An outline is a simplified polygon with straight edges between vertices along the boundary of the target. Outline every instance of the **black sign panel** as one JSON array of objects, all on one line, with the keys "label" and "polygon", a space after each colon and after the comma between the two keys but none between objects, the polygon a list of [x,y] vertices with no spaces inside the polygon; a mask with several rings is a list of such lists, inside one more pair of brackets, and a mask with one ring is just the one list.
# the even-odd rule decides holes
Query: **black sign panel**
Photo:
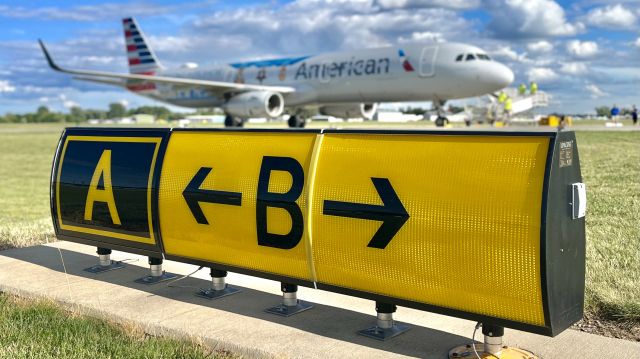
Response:
[{"label": "black sign panel", "polygon": [[54,208],[57,219],[55,224],[61,232],[73,236],[73,232],[82,233],[81,237],[103,236],[116,239],[155,246],[157,242],[152,212],[156,206],[154,192],[156,188],[154,182],[159,166],[158,161],[159,151],[164,137],[137,136],[118,132],[115,136],[94,136],[84,135],[68,135],[63,140],[55,175],[55,199]]}]

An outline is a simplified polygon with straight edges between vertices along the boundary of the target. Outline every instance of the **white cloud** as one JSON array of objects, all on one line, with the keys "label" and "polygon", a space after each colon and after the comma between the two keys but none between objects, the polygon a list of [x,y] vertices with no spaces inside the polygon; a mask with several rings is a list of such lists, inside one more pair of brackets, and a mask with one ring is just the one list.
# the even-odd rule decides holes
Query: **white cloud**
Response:
[{"label": "white cloud", "polygon": [[640,37],[638,37],[635,42],[636,43],[634,43],[636,47],[640,48]]},{"label": "white cloud", "polygon": [[567,74],[575,75],[579,75],[587,73],[589,70],[587,64],[580,62],[566,62],[561,65],[560,71]]},{"label": "white cloud", "polygon": [[616,5],[597,8],[594,9],[589,12],[586,17],[586,21],[591,25],[603,28],[614,29],[628,29],[633,27],[636,22],[636,15],[631,11],[620,4],[616,4]]},{"label": "white cloud", "polygon": [[70,100],[64,100],[63,103],[63,107],[67,108],[68,109],[75,107],[80,107],[80,106],[77,102]]},{"label": "white cloud", "polygon": [[155,16],[174,13],[181,9],[202,7],[203,4],[194,3],[190,4],[170,5],[165,6],[156,3],[152,5],[150,3],[136,2],[131,2],[125,5],[117,3],[109,3],[90,5],[79,5],[68,7],[45,6],[43,7],[27,7],[0,5],[0,17],[25,19],[32,18],[47,20],[65,20],[95,22],[96,21],[102,21],[109,18],[115,19],[119,19],[126,15],[127,16],[143,15],[146,16]]},{"label": "white cloud", "polygon": [[121,99],[121,100],[117,102],[119,103],[126,108],[130,107],[129,106],[129,101],[125,99]]},{"label": "white cloud", "polygon": [[530,69],[527,73],[528,77],[530,81],[543,82],[551,82],[559,78],[559,76],[553,69],[544,67],[537,67]]},{"label": "white cloud", "polygon": [[6,93],[15,92],[16,88],[16,87],[11,84],[8,80],[0,80],[0,93]]},{"label": "white cloud", "polygon": [[546,53],[552,51],[554,47],[553,44],[548,41],[544,40],[540,40],[542,41],[533,42],[526,45],[527,49],[532,52],[541,53]]},{"label": "white cloud", "polygon": [[570,40],[567,44],[567,51],[571,54],[577,57],[582,58],[587,58],[596,55],[599,51],[598,43],[591,41]]},{"label": "white cloud", "polygon": [[383,8],[400,8],[423,7],[440,7],[456,9],[468,9],[480,7],[480,0],[379,0],[375,3]]},{"label": "white cloud", "polygon": [[538,38],[552,36],[566,36],[576,34],[584,30],[584,24],[580,23],[571,24],[567,21],[564,10],[557,2],[550,0],[486,0],[490,12],[493,18],[490,22],[488,28],[492,30],[497,37],[506,38]]},{"label": "white cloud", "polygon": [[372,3],[364,1],[300,0],[276,8],[259,6],[220,11],[200,17],[191,25],[199,35],[194,48],[220,56],[220,51],[215,52],[215,44],[227,39],[227,43],[216,47],[225,49],[222,55],[232,60],[247,59],[257,57],[279,56],[283,54],[302,55],[330,51],[388,46],[400,42],[463,39],[473,32],[473,24],[458,13],[449,9],[426,7],[381,9]]},{"label": "white cloud", "polygon": [[398,42],[403,43],[422,42],[420,43],[437,42],[443,42],[445,41],[444,37],[442,33],[436,32],[424,31],[426,32],[414,32],[408,37],[401,36],[398,38]]},{"label": "white cloud", "polygon": [[610,95],[599,88],[599,87],[593,84],[589,84],[586,86],[586,90],[590,93],[591,97],[591,98],[595,99],[608,96]]},{"label": "white cloud", "polygon": [[488,52],[494,57],[501,58],[505,58],[512,61],[524,63],[531,63],[531,59],[527,58],[525,53],[519,53],[513,49],[509,46],[502,46],[494,50]]}]

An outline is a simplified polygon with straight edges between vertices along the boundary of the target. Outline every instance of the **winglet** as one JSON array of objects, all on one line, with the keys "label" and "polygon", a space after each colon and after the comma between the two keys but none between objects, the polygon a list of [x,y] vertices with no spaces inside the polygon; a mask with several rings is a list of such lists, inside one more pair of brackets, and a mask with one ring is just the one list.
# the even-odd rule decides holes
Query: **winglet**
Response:
[{"label": "winglet", "polygon": [[53,69],[57,71],[65,71],[57,65],[53,60],[41,39],[38,39],[39,44],[50,67]]}]

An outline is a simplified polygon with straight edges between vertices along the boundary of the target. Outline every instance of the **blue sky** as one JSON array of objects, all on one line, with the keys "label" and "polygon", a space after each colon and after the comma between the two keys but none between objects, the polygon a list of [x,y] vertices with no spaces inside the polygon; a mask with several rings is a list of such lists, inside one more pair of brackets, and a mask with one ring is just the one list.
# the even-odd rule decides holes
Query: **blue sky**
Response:
[{"label": "blue sky", "polygon": [[44,39],[60,63],[72,67],[113,71],[127,71],[120,18],[135,16],[163,64],[168,67],[179,66],[185,62],[210,63],[321,53],[325,51],[348,50],[415,42],[452,41],[476,44],[513,69],[516,75],[516,83],[534,80],[554,97],[549,111],[572,113],[592,112],[595,106],[617,104],[621,106],[640,105],[637,88],[640,83],[640,0],[615,1],[601,0],[558,1],[546,0],[381,0],[197,1],[186,4],[178,1],[20,1],[6,0],[0,4],[0,113],[33,111],[42,104],[63,112],[76,105],[86,108],[106,108],[110,102],[122,102],[132,107],[149,104],[160,104],[111,87],[77,81],[48,69],[36,43],[37,38]]}]

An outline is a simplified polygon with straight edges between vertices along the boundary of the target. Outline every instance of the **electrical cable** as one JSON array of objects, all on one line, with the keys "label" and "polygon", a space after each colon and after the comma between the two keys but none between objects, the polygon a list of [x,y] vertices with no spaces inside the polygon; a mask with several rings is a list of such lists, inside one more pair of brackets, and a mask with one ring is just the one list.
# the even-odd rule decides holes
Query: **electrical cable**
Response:
[{"label": "electrical cable", "polygon": [[472,341],[471,345],[475,354],[478,359],[482,359],[476,349],[476,345],[475,342],[476,342],[475,338],[477,330],[481,327],[482,327],[482,323],[481,322],[477,322],[477,324],[476,324],[473,332]]},{"label": "electrical cable", "polygon": [[200,287],[192,286],[179,286],[171,285],[174,283],[190,277],[197,272],[204,268],[204,266],[200,266],[199,268],[192,272],[186,275],[176,279],[172,280],[167,283],[167,287],[176,288],[198,288]]},{"label": "electrical cable", "polygon": [[62,264],[65,275],[66,283],[67,281],[67,286],[71,303],[73,303],[73,298],[70,285],[69,276],[66,267],[63,257],[62,253],[59,247],[56,247],[57,251],[58,249],[59,254]]}]

